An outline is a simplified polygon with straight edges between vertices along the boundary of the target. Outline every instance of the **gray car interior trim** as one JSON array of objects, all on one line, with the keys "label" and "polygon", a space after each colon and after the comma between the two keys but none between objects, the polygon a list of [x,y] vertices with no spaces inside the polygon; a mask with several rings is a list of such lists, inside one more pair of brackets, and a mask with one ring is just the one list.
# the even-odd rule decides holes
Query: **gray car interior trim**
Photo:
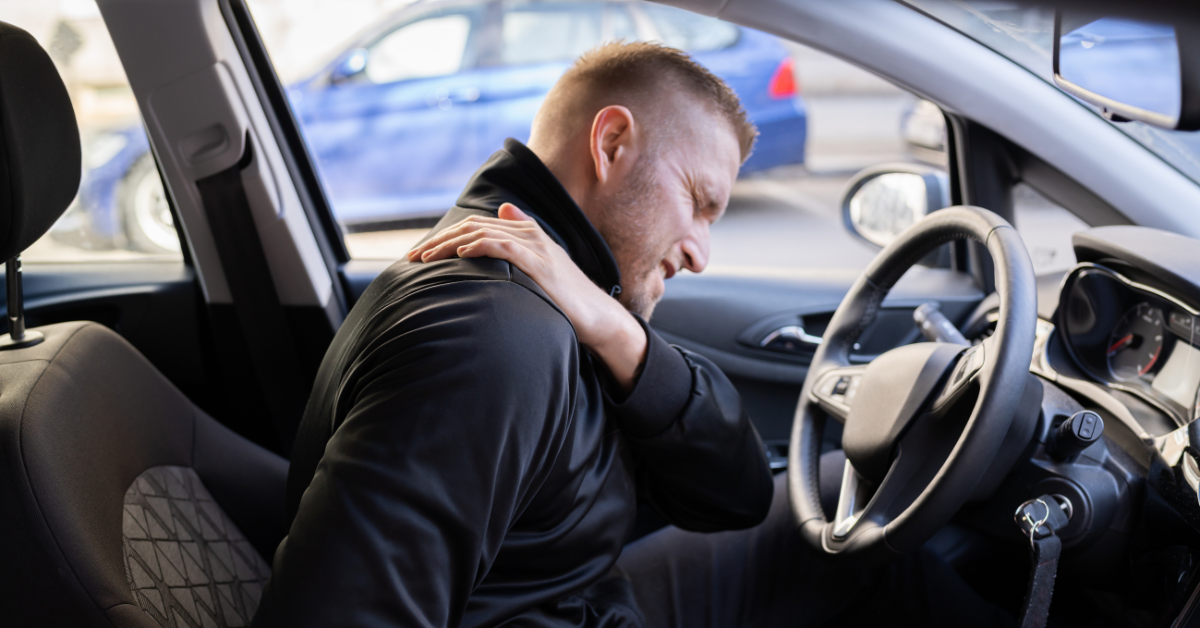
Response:
[{"label": "gray car interior trim", "polygon": [[165,178],[164,185],[174,201],[208,303],[232,302],[195,181],[234,165],[243,155],[246,141],[252,142],[258,159],[243,174],[244,184],[281,303],[293,306],[327,306],[333,296],[333,279],[321,253],[268,120],[216,0],[161,2],[150,0],[101,0],[97,2],[136,98]]}]

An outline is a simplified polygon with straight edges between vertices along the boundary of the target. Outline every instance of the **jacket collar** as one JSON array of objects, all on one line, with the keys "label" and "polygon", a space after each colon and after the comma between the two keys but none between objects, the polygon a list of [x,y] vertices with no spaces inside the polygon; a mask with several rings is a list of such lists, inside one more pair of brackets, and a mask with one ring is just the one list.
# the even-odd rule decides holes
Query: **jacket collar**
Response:
[{"label": "jacket collar", "polygon": [[504,149],[496,152],[474,175],[457,201],[459,207],[496,214],[500,205],[506,202],[512,203],[535,218],[547,233],[564,248],[579,267],[593,282],[614,296],[620,291],[620,273],[615,259],[605,241],[557,179],[536,155],[522,143],[510,138],[505,141]]}]

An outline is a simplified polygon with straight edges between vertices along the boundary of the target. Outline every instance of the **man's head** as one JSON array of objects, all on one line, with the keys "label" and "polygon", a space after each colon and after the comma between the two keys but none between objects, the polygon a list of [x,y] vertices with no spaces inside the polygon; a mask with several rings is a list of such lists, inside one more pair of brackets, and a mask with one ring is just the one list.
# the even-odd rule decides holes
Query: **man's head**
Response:
[{"label": "man's head", "polygon": [[535,118],[529,147],[547,164],[608,243],[622,272],[621,303],[648,319],[663,292],[663,281],[682,269],[701,272],[709,258],[709,226],[724,213],[740,165],[749,155],[757,133],[731,89],[683,53],[654,43],[607,44],[582,55],[554,86]]}]

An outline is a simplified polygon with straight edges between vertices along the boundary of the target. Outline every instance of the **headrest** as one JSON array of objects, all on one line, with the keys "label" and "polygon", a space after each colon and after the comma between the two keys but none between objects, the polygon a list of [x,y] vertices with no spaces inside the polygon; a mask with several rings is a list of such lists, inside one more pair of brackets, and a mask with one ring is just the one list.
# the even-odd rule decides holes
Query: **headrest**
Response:
[{"label": "headrest", "polygon": [[77,192],[81,174],[81,144],[76,118],[66,89],[51,59],[30,34],[14,26],[0,21],[0,262],[17,255],[46,233],[67,208]]}]

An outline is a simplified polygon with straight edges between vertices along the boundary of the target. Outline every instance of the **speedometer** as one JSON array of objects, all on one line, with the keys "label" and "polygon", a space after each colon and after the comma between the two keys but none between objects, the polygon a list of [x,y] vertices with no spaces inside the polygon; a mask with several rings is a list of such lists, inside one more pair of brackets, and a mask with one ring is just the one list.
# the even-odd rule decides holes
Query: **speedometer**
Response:
[{"label": "speedometer", "polygon": [[1163,330],[1164,324],[1162,310],[1145,301],[1128,310],[1114,328],[1110,337],[1106,356],[1109,369],[1115,379],[1122,381],[1133,380],[1147,375],[1160,359],[1163,348]]}]

